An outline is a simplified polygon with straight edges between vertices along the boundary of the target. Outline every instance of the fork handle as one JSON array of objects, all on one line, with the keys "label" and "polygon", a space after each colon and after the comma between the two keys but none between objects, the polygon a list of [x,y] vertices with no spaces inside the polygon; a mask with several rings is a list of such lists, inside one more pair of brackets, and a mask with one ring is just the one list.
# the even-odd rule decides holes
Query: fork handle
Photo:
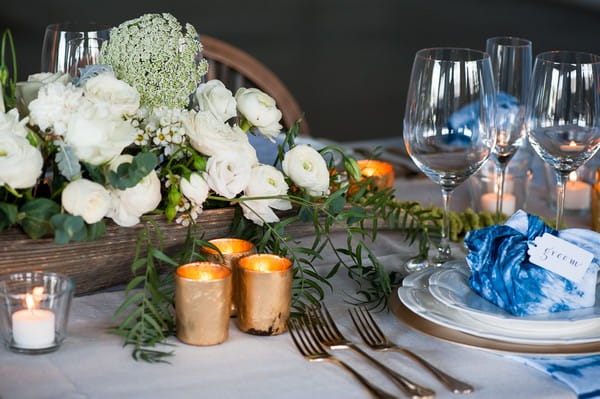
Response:
[{"label": "fork handle", "polygon": [[373,385],[364,377],[354,369],[350,366],[344,362],[336,358],[331,357],[329,360],[338,365],[347,371],[357,379],[371,394],[374,398],[381,399],[398,399],[397,397],[390,394]]},{"label": "fork handle", "polygon": [[393,347],[389,349],[402,353],[415,361],[424,367],[437,377],[439,381],[454,393],[463,394],[471,393],[474,389],[472,385],[459,380],[447,374],[430,363],[415,353],[407,349],[399,347]]},{"label": "fork handle", "polygon": [[348,345],[348,347],[368,360],[374,365],[387,374],[402,390],[405,393],[412,399],[431,399],[435,398],[435,391],[420,385],[412,381],[407,378],[384,365],[353,344]]}]

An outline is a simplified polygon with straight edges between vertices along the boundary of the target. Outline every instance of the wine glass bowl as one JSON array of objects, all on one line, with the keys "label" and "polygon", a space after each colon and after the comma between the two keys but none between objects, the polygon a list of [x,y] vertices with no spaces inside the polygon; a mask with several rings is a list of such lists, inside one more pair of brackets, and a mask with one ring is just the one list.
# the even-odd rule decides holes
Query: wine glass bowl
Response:
[{"label": "wine glass bowl", "polygon": [[567,51],[552,51],[539,54],[536,58],[532,80],[532,87],[527,110],[528,135],[530,143],[537,154],[557,172],[557,208],[556,221],[557,229],[562,223],[564,196],[564,186],[569,173],[575,170],[589,160],[600,148],[600,57],[590,53]]},{"label": "wine glass bowl", "polygon": [[76,38],[68,41],[67,51],[65,65],[65,72],[69,73],[72,76],[78,76],[80,69],[88,65],[98,64],[102,45],[104,40],[100,38]]},{"label": "wine glass bowl", "polygon": [[432,260],[434,264],[441,264],[452,258],[448,242],[448,216],[450,196],[453,190],[479,169],[489,156],[495,143],[495,134],[492,128],[495,102],[493,79],[490,58],[486,53],[477,50],[453,48],[433,48],[418,51],[413,64],[404,119],[404,142],[410,156],[418,167],[431,179],[441,186],[444,206],[444,217],[442,233],[437,255]]}]

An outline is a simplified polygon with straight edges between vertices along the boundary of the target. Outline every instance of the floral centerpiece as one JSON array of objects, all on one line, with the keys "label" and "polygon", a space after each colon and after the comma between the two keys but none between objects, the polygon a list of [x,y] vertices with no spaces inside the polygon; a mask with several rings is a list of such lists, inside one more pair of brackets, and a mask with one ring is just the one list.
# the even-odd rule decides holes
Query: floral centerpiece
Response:
[{"label": "floral centerpiece", "polygon": [[[294,263],[294,308],[301,310],[303,302],[321,300],[329,279],[342,265],[360,285],[358,293],[364,300],[384,305],[396,277],[385,271],[368,247],[382,219],[391,226],[405,229],[407,239],[420,242],[418,256],[426,256],[431,235],[438,230],[438,211],[395,200],[391,189],[377,190],[361,175],[356,161],[337,147],[316,148],[295,144],[299,123],[282,133],[281,113],[272,97],[256,88],[241,88],[234,94],[217,80],[200,83],[208,65],[201,57],[202,46],[192,25],[183,26],[170,14],[148,14],[115,27],[101,51],[101,64],[82,68],[78,77],[45,73],[31,75],[26,82],[17,83],[14,50],[12,78],[4,58],[6,41],[11,42],[10,32],[3,36],[0,69],[1,104],[0,125],[0,230],[18,226],[33,239],[52,235],[58,244],[96,239],[105,233],[106,219],[126,228],[147,221],[147,229],[140,234],[126,300],[116,313],[123,318],[114,331],[135,347],[134,355],[153,362],[166,354],[149,348],[173,333],[172,298],[172,273],[160,274],[160,265],[170,267],[202,257],[197,246],[211,246],[202,238],[202,227],[196,220],[210,207],[237,206],[239,211],[232,222],[232,235],[252,240],[260,252],[273,252],[290,258]],[[143,218],[149,214],[163,214],[168,221],[189,226],[188,238],[177,255],[164,253],[160,244],[160,233],[152,222]],[[278,155],[273,165],[261,164],[247,135],[258,135],[272,141],[279,137]],[[302,221],[313,227],[314,242],[302,247],[286,230],[287,225]],[[339,261],[325,277],[312,268],[312,263],[326,247],[337,253]],[[480,220],[473,213],[455,219],[455,232],[479,226]],[[348,234],[347,247],[337,248],[328,234],[335,223]]]}]

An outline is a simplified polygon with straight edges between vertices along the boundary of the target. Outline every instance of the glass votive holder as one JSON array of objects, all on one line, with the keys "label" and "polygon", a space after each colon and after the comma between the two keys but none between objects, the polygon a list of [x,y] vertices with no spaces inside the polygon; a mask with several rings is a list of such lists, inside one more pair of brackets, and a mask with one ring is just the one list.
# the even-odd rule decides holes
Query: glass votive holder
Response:
[{"label": "glass votive holder", "polygon": [[[572,215],[582,215],[590,213],[592,193],[592,187],[594,183],[595,171],[586,164],[581,166],[575,171],[571,172],[565,185],[564,213]],[[544,167],[547,187],[548,191],[548,204],[552,210],[556,210],[557,194],[557,182],[556,171],[544,162]]]},{"label": "glass votive holder", "polygon": [[221,264],[232,271],[232,291],[231,314],[234,317],[237,313],[237,304],[239,301],[239,278],[238,263],[240,258],[256,253],[255,245],[247,240],[232,238],[222,238],[210,240],[208,242],[218,248],[221,253],[209,247],[202,247],[201,250],[208,261]]},{"label": "glass votive holder", "polygon": [[21,272],[0,276],[0,332],[5,345],[11,351],[20,353],[33,354],[49,353],[57,350],[65,339],[69,313],[75,285],[72,279],[67,276],[55,273],[45,272]]},{"label": "glass votive holder", "polygon": [[231,270],[222,265],[211,262],[195,262],[177,267],[175,274],[175,300],[176,322],[176,335],[179,340],[187,344],[202,346],[214,345],[227,341],[230,315],[232,280]]},{"label": "glass votive holder", "polygon": [[[471,206],[474,210],[479,212],[483,211],[496,212],[498,194],[496,167],[493,160],[488,160],[478,172],[469,179],[469,189],[471,196]],[[525,209],[529,190],[529,186],[532,176],[531,172],[528,167],[519,163],[513,164],[509,163],[506,170],[502,206],[502,213],[509,216],[520,209]]]},{"label": "glass votive holder", "polygon": [[239,262],[240,280],[240,292],[237,323],[240,330],[250,334],[266,336],[281,334],[287,330],[286,323],[289,318],[291,305],[292,271],[292,262],[286,258],[271,254],[256,254],[241,258]]}]

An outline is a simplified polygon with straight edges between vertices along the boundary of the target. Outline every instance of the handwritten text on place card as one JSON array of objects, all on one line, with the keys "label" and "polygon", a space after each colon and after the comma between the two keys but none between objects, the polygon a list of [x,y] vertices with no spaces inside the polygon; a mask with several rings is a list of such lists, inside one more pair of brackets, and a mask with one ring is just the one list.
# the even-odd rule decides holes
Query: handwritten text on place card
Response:
[{"label": "handwritten text on place card", "polygon": [[593,254],[553,235],[546,233],[540,237],[535,238],[533,242],[528,244],[528,253],[530,257],[529,262],[558,274],[576,283],[580,283],[593,259]]}]

